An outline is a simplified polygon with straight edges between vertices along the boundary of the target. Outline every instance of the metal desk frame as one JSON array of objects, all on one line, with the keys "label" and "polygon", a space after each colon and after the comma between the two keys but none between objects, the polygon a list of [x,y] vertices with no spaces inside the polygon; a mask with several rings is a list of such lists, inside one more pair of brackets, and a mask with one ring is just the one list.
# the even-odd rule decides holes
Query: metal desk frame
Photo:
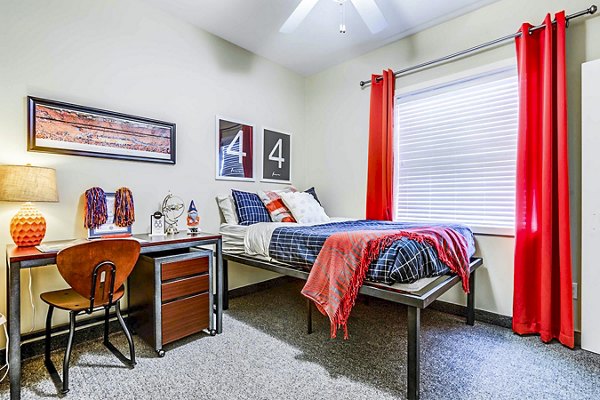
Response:
[{"label": "metal desk frame", "polygon": [[[34,248],[17,248],[13,245],[7,245],[6,254],[8,321],[9,334],[10,340],[8,348],[9,363],[10,399],[17,400],[21,399],[21,332],[20,271],[24,269],[52,265],[56,262],[56,253],[42,253]],[[222,333],[222,324],[224,283],[222,249],[222,237],[217,234],[202,233],[195,235],[188,235],[183,233],[161,237],[152,237],[148,235],[133,235],[147,242],[141,242],[141,254],[146,254],[179,249],[183,249],[201,246],[213,246],[216,260],[217,276],[215,311],[217,333]]]},{"label": "metal desk frame", "polygon": [[[418,292],[406,292],[385,284],[365,281],[358,293],[406,305],[407,309],[408,336],[407,343],[407,398],[411,400],[420,398],[420,315],[421,311],[454,286],[462,281],[457,275],[443,275]],[[293,277],[306,280],[310,272],[283,263],[255,258],[245,255],[227,253],[223,255],[225,272],[228,268],[228,261],[234,262],[271,271]],[[473,326],[475,319],[475,272],[483,263],[482,258],[471,258],[470,265],[469,293],[467,297],[467,303],[466,324]],[[307,333],[312,333],[311,302],[308,303]]]}]

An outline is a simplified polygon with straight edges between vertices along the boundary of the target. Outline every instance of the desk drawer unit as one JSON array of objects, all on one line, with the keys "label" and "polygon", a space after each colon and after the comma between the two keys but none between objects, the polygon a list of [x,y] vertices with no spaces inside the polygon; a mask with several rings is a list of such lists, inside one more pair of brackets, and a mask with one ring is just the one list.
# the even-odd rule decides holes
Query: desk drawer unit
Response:
[{"label": "desk drawer unit", "polygon": [[203,275],[190,277],[169,282],[162,283],[161,287],[163,304],[170,301],[180,298],[194,295],[206,292],[209,290],[209,278],[207,273]]},{"label": "desk drawer unit", "polygon": [[163,282],[174,279],[208,273],[209,267],[209,257],[202,257],[200,258],[195,258],[176,261],[163,262],[161,269],[161,278]]},{"label": "desk drawer unit", "polygon": [[163,344],[166,344],[198,332],[200,327],[208,328],[209,320],[209,316],[204,310],[208,307],[209,303],[208,292],[162,304],[162,328]]},{"label": "desk drawer unit", "polygon": [[213,315],[212,272],[213,253],[209,250],[193,250],[187,253],[166,255],[160,254],[153,257],[152,254],[141,256],[129,280],[129,290],[130,318],[132,326],[138,335],[154,347],[160,357],[164,356],[163,346],[193,334],[206,330],[213,336],[215,332]]}]

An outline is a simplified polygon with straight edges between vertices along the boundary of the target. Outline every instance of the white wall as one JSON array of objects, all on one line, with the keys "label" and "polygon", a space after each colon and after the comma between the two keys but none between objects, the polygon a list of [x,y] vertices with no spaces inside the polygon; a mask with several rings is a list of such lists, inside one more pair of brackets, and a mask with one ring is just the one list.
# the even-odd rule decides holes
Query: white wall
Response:
[{"label": "white wall", "polygon": [[600,135],[598,135],[598,126],[600,126],[600,114],[598,110],[600,106],[600,59],[582,64],[582,81],[584,85],[582,89],[582,244],[581,291],[581,348],[600,354],[600,313],[598,313],[598,304],[600,304],[600,291],[598,291],[598,282],[600,282],[600,270],[599,266],[600,248],[598,244],[600,240],[600,182],[597,174],[600,167],[600,160],[597,149],[600,145]]},{"label": "white wall", "polygon": [[[125,185],[134,192],[137,215],[133,233],[147,233],[149,217],[169,190],[188,201],[194,199],[199,210],[202,230],[218,232],[219,215],[214,196],[235,187],[245,189],[275,186],[252,183],[218,182],[214,179],[215,114],[225,115],[256,123],[258,130],[261,124],[294,133],[294,183],[304,187],[304,78],[286,69],[183,22],[145,3],[135,0],[105,0],[89,1],[67,0],[46,1],[0,0],[0,164],[30,164],[57,168],[60,203],[38,205],[48,221],[47,241],[84,236],[81,195],[88,187],[99,186],[109,191]],[[26,95],[59,100],[177,123],[177,166],[26,152]],[[33,297],[37,312],[33,323],[27,287],[29,277],[22,273],[22,326],[24,331],[43,328],[46,306],[38,300],[40,292],[67,287],[53,266],[33,270]],[[233,266],[230,274],[231,288],[266,279],[274,275],[265,271]],[[12,242],[8,232],[10,218],[17,212],[20,204],[0,202],[0,249]],[[0,259],[0,287],[6,288],[4,256]],[[0,312],[6,314],[5,294],[2,288],[0,299]],[[65,322],[65,313],[55,313],[54,323]]]},{"label": "white wall", "polygon": [[[30,0],[0,0],[0,164],[30,164],[57,168],[60,203],[38,205],[48,220],[47,240],[83,236],[81,194],[92,185],[112,189],[126,185],[135,192],[138,220],[133,229],[137,233],[147,232],[146,216],[155,209],[168,190],[197,203],[204,231],[218,230],[218,210],[213,198],[233,186],[249,190],[266,185],[214,181],[214,114],[222,114],[294,132],[294,182],[300,187],[315,185],[330,214],[364,217],[367,161],[369,89],[360,89],[357,83],[388,67],[396,69],[432,59],[516,31],[523,21],[540,22],[545,14],[565,8],[570,13],[589,7],[589,0],[504,0],[384,47],[305,79],[268,61],[172,17],[138,0],[57,0],[50,2]],[[178,130],[178,162],[175,166],[52,155],[26,152],[26,101],[27,94],[175,122]],[[573,227],[574,277],[579,280],[581,150],[580,145],[580,66],[583,61],[600,58],[600,18],[589,18],[572,24],[568,31],[568,57]],[[478,236],[479,254],[485,258],[485,268],[478,273],[477,307],[506,315],[512,314],[512,280],[513,238]],[[460,72],[514,56],[514,46],[510,44],[465,59],[397,79],[397,86],[406,86]],[[37,311],[34,325],[26,289],[22,292],[23,330],[42,329],[45,307],[38,299],[39,293],[66,285],[52,266],[33,271],[33,292]],[[232,288],[274,276],[269,273],[244,267],[233,268],[230,276]],[[0,226],[7,227],[19,204],[0,203]],[[446,301],[463,302],[463,296],[458,290],[445,295]],[[11,242],[7,229],[0,230],[0,248]],[[0,260],[0,287],[6,287],[4,262]],[[6,313],[5,296],[0,296],[0,312]],[[55,323],[66,321],[63,315],[56,315]],[[29,278],[24,272],[22,282],[25,289]]]},{"label": "white wall", "polygon": [[[314,146],[308,155],[307,172],[328,210],[336,215],[364,216],[367,167],[368,121],[370,88],[360,89],[358,81],[370,79],[371,73],[379,73],[385,68],[399,69],[452,53],[517,31],[523,22],[540,23],[547,12],[555,12],[565,8],[568,14],[590,7],[590,0],[531,0],[526,2],[517,0],[502,0],[478,10],[383,47],[377,50],[307,78],[306,91],[306,137]],[[580,182],[581,178],[580,109],[581,75],[580,66],[582,62],[600,57],[600,17],[573,21],[568,31],[569,124],[574,270],[574,280],[579,282],[580,264]],[[512,315],[514,238],[477,235],[478,252],[484,259],[484,267],[477,275],[476,307],[504,315]],[[397,87],[409,86],[426,81],[437,79],[513,57],[515,53],[513,41],[505,45],[462,59],[399,78],[396,82]],[[457,289],[445,295],[443,300],[464,303],[464,295]],[[576,328],[580,320],[576,310]]]}]

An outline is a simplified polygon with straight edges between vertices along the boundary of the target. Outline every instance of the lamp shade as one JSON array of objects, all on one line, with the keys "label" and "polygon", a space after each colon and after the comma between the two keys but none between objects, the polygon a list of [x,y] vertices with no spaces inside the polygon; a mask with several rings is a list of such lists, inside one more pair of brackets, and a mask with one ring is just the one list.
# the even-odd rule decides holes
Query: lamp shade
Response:
[{"label": "lamp shade", "polygon": [[0,201],[25,202],[58,202],[58,197],[56,179],[56,172],[53,168],[36,167],[28,165],[24,166],[16,165],[0,165]]}]

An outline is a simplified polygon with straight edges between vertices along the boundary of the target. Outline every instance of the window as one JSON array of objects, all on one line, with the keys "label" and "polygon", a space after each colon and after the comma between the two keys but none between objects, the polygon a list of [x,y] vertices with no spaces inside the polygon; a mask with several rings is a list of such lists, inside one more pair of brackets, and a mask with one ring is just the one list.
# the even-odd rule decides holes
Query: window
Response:
[{"label": "window", "polygon": [[476,233],[509,234],[513,232],[515,208],[515,192],[516,154],[518,123],[518,82],[516,68],[513,66],[405,94],[397,94],[395,100],[395,218],[400,221],[425,222],[459,222],[470,226]]}]

